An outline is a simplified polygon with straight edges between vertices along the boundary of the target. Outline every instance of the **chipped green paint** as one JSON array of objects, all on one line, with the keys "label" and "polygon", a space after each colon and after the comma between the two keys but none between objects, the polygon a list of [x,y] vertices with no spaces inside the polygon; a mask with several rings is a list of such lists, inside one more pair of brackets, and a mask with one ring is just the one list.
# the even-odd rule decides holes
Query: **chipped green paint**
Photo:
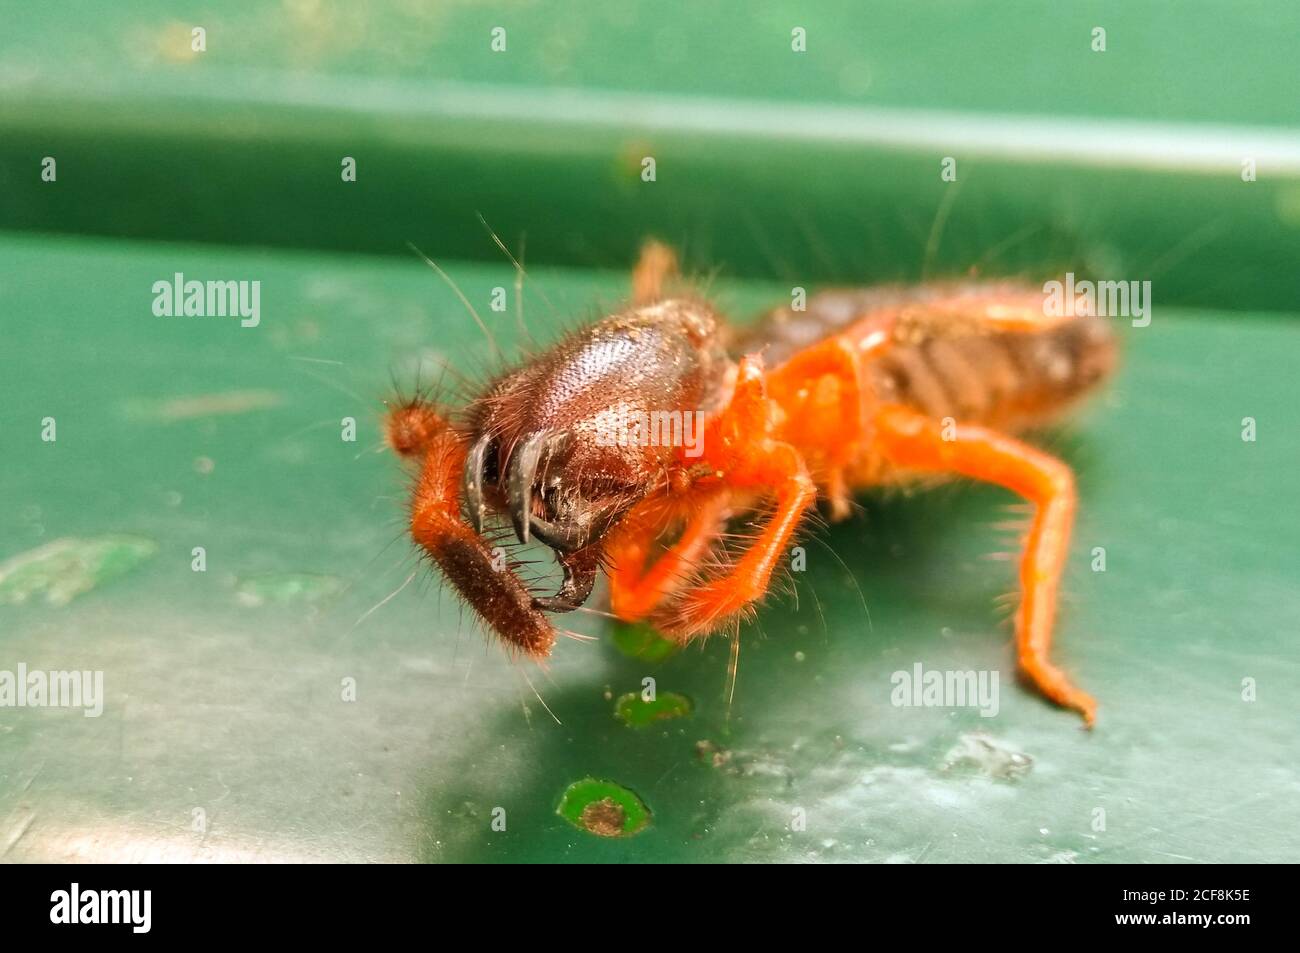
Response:
[{"label": "chipped green paint", "polygon": [[314,602],[338,593],[342,588],[342,580],[335,576],[323,574],[282,572],[261,574],[241,579],[236,590],[237,599],[243,606],[258,607],[270,603],[284,604],[299,602]]},{"label": "chipped green paint", "polygon": [[631,791],[613,782],[588,778],[570,784],[565,792],[555,812],[580,830],[602,837],[628,837],[636,834],[649,825],[651,817],[648,807]]},{"label": "chipped green paint", "polygon": [[689,698],[678,693],[668,692],[657,695],[653,700],[645,701],[639,693],[626,693],[618,699],[615,706],[615,716],[630,727],[639,728],[646,727],[662,721],[689,716],[694,708]]},{"label": "chipped green paint", "polygon": [[147,538],[125,535],[107,535],[93,538],[63,537],[14,556],[0,564],[0,605],[22,605],[42,592],[47,605],[61,606],[107,581],[124,575],[156,554],[159,545]]},{"label": "chipped green paint", "polygon": [[674,655],[679,649],[679,645],[663,637],[657,630],[645,623],[630,623],[618,622],[614,624],[613,642],[617,648],[627,656],[649,662],[662,662]]}]

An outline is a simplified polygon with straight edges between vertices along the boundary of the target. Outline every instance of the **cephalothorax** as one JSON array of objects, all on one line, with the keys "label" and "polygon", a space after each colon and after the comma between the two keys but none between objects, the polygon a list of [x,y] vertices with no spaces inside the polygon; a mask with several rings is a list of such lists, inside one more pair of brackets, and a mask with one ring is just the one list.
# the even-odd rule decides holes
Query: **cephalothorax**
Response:
[{"label": "cephalothorax", "polygon": [[[804,310],[777,309],[743,333],[732,330],[704,299],[668,293],[675,266],[671,251],[651,242],[633,276],[634,298],[626,310],[586,327],[493,383],[460,415],[419,398],[392,408],[387,423],[389,445],[418,465],[409,513],[412,536],[485,623],[505,641],[535,658],[549,655],[557,634],[547,614],[575,609],[587,599],[602,567],[609,577],[611,609],[622,620],[648,619],[668,637],[685,641],[728,628],[762,598],[804,515],[821,494],[835,519],[848,515],[851,491],[947,474],[1006,486],[1035,507],[1022,558],[1016,632],[1020,667],[1047,697],[1094,720],[1096,704],[1049,661],[1048,652],[1075,505],[1073,478],[1068,466],[1010,435],[1053,418],[1110,372],[1117,348],[1109,328],[1097,317],[1045,317],[1042,292],[1014,283],[943,284],[824,292],[809,299]],[[500,557],[491,527],[509,524],[520,542],[536,539],[555,551],[564,579],[555,593],[534,593]],[[732,558],[721,543],[728,520],[761,507],[768,511],[750,547]]]}]

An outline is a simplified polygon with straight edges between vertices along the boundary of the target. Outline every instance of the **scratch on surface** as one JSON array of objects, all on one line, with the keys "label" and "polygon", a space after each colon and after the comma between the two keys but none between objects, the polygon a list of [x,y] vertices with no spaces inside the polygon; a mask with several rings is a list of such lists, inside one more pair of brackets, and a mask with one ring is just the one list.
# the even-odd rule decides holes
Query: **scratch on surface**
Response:
[{"label": "scratch on surface", "polygon": [[265,389],[248,389],[213,394],[176,397],[160,400],[136,400],[127,402],[125,409],[129,415],[157,419],[167,422],[174,422],[212,416],[240,414],[279,406],[283,401],[281,395]]},{"label": "scratch on surface", "polygon": [[1154,848],[1149,848],[1152,852],[1162,856],[1197,863],[1205,863],[1193,857],[1161,850]]},{"label": "scratch on surface", "polygon": [[22,787],[22,792],[25,793],[29,790],[36,779],[43,771],[47,763],[43,760],[28,777]]},{"label": "scratch on surface", "polygon": [[34,811],[28,810],[25,817],[22,819],[12,833],[7,839],[2,850],[0,850],[0,857],[7,857],[12,850],[28,831],[35,819],[36,815]]}]

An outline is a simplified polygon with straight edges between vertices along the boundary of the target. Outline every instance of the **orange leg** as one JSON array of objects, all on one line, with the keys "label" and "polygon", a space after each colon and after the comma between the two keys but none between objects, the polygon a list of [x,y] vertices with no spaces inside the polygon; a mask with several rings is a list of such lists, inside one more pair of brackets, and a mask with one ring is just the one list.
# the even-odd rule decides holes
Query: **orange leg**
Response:
[{"label": "orange leg", "polygon": [[683,641],[715,631],[764,595],[778,561],[782,558],[805,511],[816,499],[816,489],[796,451],[787,445],[779,445],[780,449],[767,459],[761,474],[763,483],[776,489],[776,509],[761,531],[758,538],[726,575],[704,584],[689,592],[654,619],[662,631]]},{"label": "orange leg", "polygon": [[816,498],[816,488],[799,453],[789,444],[772,439],[777,412],[766,392],[760,360],[747,356],[739,365],[735,390],[730,406],[706,428],[703,459],[716,478],[731,491],[771,494],[775,499],[775,510],[762,529],[756,541],[724,575],[687,592],[655,614],[654,622],[662,631],[683,641],[717,630],[764,595],[774,569],[783,556],[804,513]]},{"label": "orange leg", "polygon": [[1015,625],[1020,668],[1051,701],[1080,712],[1089,728],[1095,722],[1096,700],[1072,684],[1067,675],[1050,662],[1049,654],[1059,583],[1067,558],[1076,497],[1072,473],[1064,463],[1019,441],[978,426],[960,426],[946,440],[939,424],[904,407],[886,406],[875,417],[876,438],[882,451],[895,463],[908,467],[957,473],[1010,489],[1034,504],[1036,511],[1020,566],[1022,598]]},{"label": "orange leg", "polygon": [[608,537],[605,551],[611,565],[609,572],[612,612],[628,622],[642,619],[689,580],[709,545],[718,537],[730,497],[724,492],[711,495],[694,507],[679,538],[649,569],[645,568],[648,547],[665,521],[656,514],[646,512],[644,517],[633,510]]},{"label": "orange leg", "polygon": [[840,522],[848,518],[852,513],[852,497],[849,490],[844,468],[839,466],[830,469],[825,476],[825,492],[830,508],[830,519],[834,522]]},{"label": "orange leg", "polygon": [[649,240],[642,247],[639,259],[633,271],[632,286],[632,300],[635,305],[651,304],[663,298],[665,284],[677,275],[678,267],[676,255],[670,247],[654,240]]},{"label": "orange leg", "polygon": [[808,464],[824,487],[833,519],[839,521],[851,514],[851,498],[845,476],[845,468],[858,454],[858,442],[863,431],[860,360],[852,344],[844,336],[836,336],[803,350],[767,376],[765,383],[768,395],[782,407],[785,417],[781,430],[782,438],[802,448],[820,448],[807,457]]}]

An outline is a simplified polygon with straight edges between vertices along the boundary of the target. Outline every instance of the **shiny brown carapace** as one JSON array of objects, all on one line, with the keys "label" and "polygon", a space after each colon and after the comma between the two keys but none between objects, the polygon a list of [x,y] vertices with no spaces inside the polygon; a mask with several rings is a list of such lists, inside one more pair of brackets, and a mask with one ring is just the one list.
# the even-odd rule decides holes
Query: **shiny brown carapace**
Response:
[{"label": "shiny brown carapace", "polygon": [[[1015,623],[1020,668],[1045,696],[1094,722],[1096,705],[1048,657],[1077,496],[1069,467],[1015,435],[1055,418],[1107,376],[1117,357],[1114,336],[1100,317],[1045,317],[1042,291],[1022,284],[981,282],[827,291],[809,298],[803,310],[777,309],[743,331],[732,329],[706,300],[676,290],[675,258],[669,248],[650,242],[633,274],[633,297],[627,308],[576,332],[493,382],[463,410],[417,398],[390,409],[388,443],[416,467],[410,506],[411,536],[483,621],[508,644],[538,659],[550,653],[557,634],[549,616],[584,604],[600,571],[608,575],[612,612],[624,621],[647,619],[669,638],[685,641],[730,629],[763,598],[800,525],[820,497],[833,519],[847,517],[855,490],[955,475],[1006,487],[1035,508],[1020,565],[1020,601]],[[553,550],[563,574],[557,592],[533,592],[496,542],[506,528],[523,544],[534,539]],[[740,554],[725,545],[728,522],[761,511],[758,533]]]}]

